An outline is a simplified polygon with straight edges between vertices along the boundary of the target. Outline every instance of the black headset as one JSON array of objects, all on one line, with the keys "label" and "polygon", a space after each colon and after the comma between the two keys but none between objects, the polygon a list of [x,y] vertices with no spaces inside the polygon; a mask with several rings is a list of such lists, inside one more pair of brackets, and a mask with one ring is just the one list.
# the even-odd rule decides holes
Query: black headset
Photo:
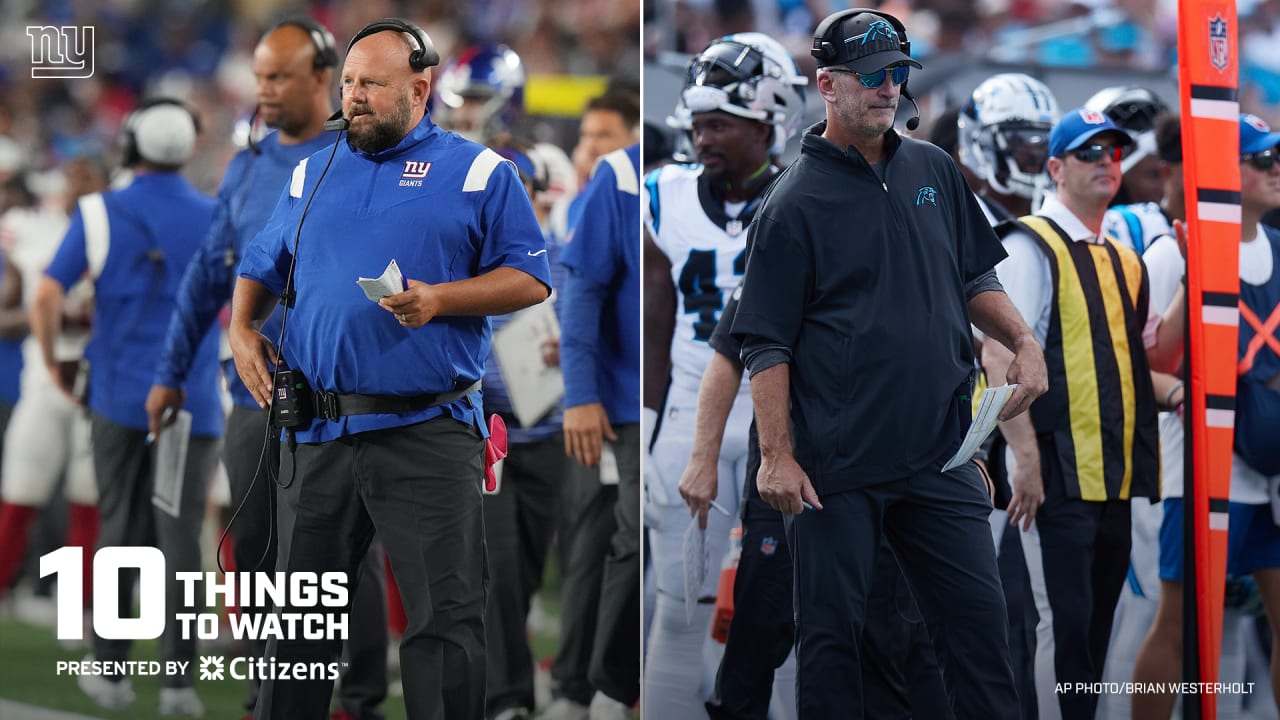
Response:
[{"label": "black headset", "polygon": [[190,106],[178,99],[166,97],[157,97],[142,101],[126,118],[123,125],[122,144],[122,166],[127,167],[135,166],[144,160],[138,149],[136,134],[136,126],[141,115],[148,109],[166,105],[179,107],[186,111],[190,116],[197,134],[201,132],[201,124],[198,116]]},{"label": "black headset", "polygon": [[[850,8],[830,15],[815,28],[811,55],[824,64],[835,64],[841,53],[844,42],[833,42],[829,36],[845,19],[863,13],[869,13],[877,16],[888,22],[898,34],[900,51],[910,57],[910,45],[905,26],[897,17],[881,11],[865,8]],[[913,131],[917,129],[920,123],[918,105],[907,87],[908,83],[904,83],[900,94],[912,103],[916,114],[906,122],[907,129]]]},{"label": "black headset", "polygon": [[325,26],[310,16],[302,15],[288,17],[280,21],[263,33],[264,37],[274,31],[283,27],[290,26],[299,28],[307,32],[311,39],[315,49],[313,60],[313,68],[317,70],[337,67],[339,60],[334,36]]},{"label": "black headset", "polygon": [[416,43],[416,48],[409,55],[409,66],[415,72],[421,72],[440,63],[440,56],[426,32],[414,23],[398,18],[385,18],[370,23],[363,28],[354,35],[348,45],[347,52],[360,40],[370,35],[385,31],[394,31],[407,34],[413,37]]},{"label": "black headset", "polygon": [[864,13],[870,13],[888,21],[898,34],[901,52],[910,56],[910,44],[904,24],[897,18],[887,13],[873,9],[861,8],[850,8],[830,15],[821,22],[814,31],[813,45],[811,51],[811,55],[822,62],[829,64],[834,64],[840,54],[839,44],[831,42],[830,34],[841,22],[850,17]]}]

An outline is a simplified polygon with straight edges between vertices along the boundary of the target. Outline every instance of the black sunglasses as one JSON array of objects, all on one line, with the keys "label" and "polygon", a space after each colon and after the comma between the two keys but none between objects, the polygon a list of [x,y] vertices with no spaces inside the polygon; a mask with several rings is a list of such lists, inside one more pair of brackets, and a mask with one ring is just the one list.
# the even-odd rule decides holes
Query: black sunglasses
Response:
[{"label": "black sunglasses", "polygon": [[1123,159],[1125,152],[1125,148],[1121,146],[1096,144],[1077,148],[1069,153],[1082,163],[1096,163],[1107,157],[1118,163]]},{"label": "black sunglasses", "polygon": [[1278,159],[1277,154],[1277,148],[1273,148],[1260,152],[1242,155],[1241,160],[1249,163],[1256,169],[1262,172],[1269,172],[1276,164]]}]

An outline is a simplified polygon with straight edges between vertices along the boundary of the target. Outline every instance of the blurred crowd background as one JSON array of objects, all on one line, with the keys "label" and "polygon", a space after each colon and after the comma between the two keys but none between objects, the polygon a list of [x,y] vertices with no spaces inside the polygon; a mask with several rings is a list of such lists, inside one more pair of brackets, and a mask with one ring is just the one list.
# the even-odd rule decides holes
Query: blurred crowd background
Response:
[{"label": "blurred crowd background", "polygon": [[[388,16],[405,17],[425,27],[444,60],[471,43],[505,42],[519,54],[529,75],[525,98],[536,139],[572,150],[583,105],[612,81],[638,84],[640,61],[634,48],[642,12],[636,0],[434,0],[414,3],[397,0],[326,1],[244,0],[7,0],[0,4],[0,177],[19,169],[48,170],[83,154],[113,153],[122,120],[141,97],[163,94],[184,98],[198,110],[203,126],[198,155],[185,172],[198,188],[213,193],[237,144],[229,141],[238,132],[241,143],[255,102],[250,55],[263,30],[285,15],[307,13],[331,28],[342,52],[353,33],[369,21]],[[25,32],[28,25],[92,25],[96,28],[93,77],[85,80],[31,80],[31,43]]]},{"label": "blurred crowd background", "polygon": [[[921,137],[928,134],[932,118],[946,109],[963,103],[982,80],[1000,71],[1025,72],[1043,80],[1054,92],[1062,108],[1078,106],[1101,87],[1134,84],[1153,90],[1173,108],[1177,103],[1177,0],[893,0],[871,4],[904,20],[912,45],[912,54],[922,62],[925,70],[912,73],[912,86],[921,103]],[[809,54],[814,26],[828,13],[858,4],[841,0],[651,0],[645,4],[645,116],[660,126],[674,107],[690,57],[718,36],[740,31],[762,31],[784,43],[811,79],[815,68]],[[1241,110],[1259,115],[1273,126],[1280,124],[1280,0],[1238,0]],[[808,103],[809,120],[821,119],[821,102]]]}]

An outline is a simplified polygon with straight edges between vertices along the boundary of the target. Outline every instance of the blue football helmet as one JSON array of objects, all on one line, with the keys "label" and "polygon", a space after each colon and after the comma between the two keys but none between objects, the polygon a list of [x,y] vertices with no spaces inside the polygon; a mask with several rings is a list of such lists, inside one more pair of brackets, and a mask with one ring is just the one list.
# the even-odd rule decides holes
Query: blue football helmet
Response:
[{"label": "blue football helmet", "polygon": [[513,133],[524,119],[524,90],[526,77],[522,61],[513,50],[502,44],[482,44],[468,47],[445,65],[435,86],[440,102],[434,109],[434,119],[440,126],[477,142],[488,143],[498,135]]}]

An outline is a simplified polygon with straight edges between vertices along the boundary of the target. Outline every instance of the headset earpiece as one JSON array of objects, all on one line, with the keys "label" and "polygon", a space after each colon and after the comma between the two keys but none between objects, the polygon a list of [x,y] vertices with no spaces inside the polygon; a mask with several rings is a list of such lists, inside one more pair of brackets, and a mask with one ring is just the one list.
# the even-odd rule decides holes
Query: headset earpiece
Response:
[{"label": "headset earpiece", "polygon": [[283,19],[267,30],[264,35],[286,26],[298,27],[308,33],[316,52],[313,57],[313,69],[318,70],[338,67],[339,61],[335,39],[331,32],[322,24],[310,16],[298,15]]},{"label": "headset earpiece", "polygon": [[422,72],[431,67],[438,65],[440,61],[440,57],[430,38],[424,30],[415,24],[399,18],[386,18],[368,24],[353,36],[347,48],[348,53],[358,41],[370,35],[385,31],[394,31],[406,34],[414,39],[417,47],[409,54],[409,67],[416,72]]}]

